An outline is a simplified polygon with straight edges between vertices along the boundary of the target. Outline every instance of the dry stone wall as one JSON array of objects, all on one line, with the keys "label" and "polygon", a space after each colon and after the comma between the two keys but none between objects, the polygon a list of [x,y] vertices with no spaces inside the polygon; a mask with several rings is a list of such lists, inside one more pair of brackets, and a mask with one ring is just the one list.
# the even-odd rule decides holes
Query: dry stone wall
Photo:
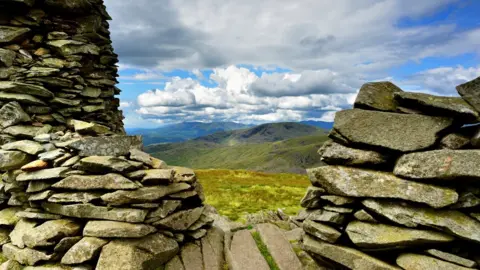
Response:
[{"label": "dry stone wall", "polygon": [[478,269],[480,261],[480,149],[480,133],[478,128],[480,107],[480,78],[456,87],[461,97],[442,97],[419,93],[408,93],[389,82],[377,82],[364,84],[360,90],[353,109],[341,111],[336,114],[334,127],[329,136],[331,140],[319,150],[320,157],[329,165],[307,170],[311,184],[301,203],[305,209],[295,219],[302,224],[305,235],[303,239],[303,248],[330,269],[397,269],[414,270],[437,269]]},{"label": "dry stone wall", "polygon": [[203,191],[193,171],[187,168],[173,167],[142,152],[142,137],[124,135],[122,112],[118,110],[119,100],[114,96],[121,91],[115,87],[117,74],[117,55],[113,52],[108,29],[109,18],[102,0],[0,0],[0,243],[5,261],[0,269],[112,269],[183,269],[186,262],[201,261],[196,269],[223,269],[223,232],[210,226],[213,221],[205,210]]}]

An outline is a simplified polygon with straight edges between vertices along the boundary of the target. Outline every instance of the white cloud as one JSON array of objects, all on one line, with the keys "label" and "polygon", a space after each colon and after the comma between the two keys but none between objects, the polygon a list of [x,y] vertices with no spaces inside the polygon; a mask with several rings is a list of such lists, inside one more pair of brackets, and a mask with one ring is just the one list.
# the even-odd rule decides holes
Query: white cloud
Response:
[{"label": "white cloud", "polygon": [[120,101],[120,105],[119,108],[122,109],[130,107],[132,105],[131,102],[123,101],[121,103]]}]

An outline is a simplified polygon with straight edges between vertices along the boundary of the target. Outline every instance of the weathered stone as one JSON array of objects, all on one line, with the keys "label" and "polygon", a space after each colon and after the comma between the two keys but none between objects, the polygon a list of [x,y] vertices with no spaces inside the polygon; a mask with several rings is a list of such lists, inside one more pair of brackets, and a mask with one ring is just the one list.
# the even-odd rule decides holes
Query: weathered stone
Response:
[{"label": "weathered stone", "polygon": [[40,201],[47,200],[54,192],[50,190],[46,190],[41,192],[30,194],[29,195],[28,200],[31,201]]},{"label": "weathered stone", "polygon": [[95,219],[108,220],[128,222],[135,223],[143,222],[148,212],[149,211],[141,209],[121,208],[112,208],[106,207],[96,206],[89,204],[83,204],[63,205],[51,203],[42,203],[42,207],[47,211],[52,213],[70,217],[82,218],[87,219]]},{"label": "weathered stone", "polygon": [[23,171],[30,172],[45,169],[49,167],[49,166],[48,162],[41,160],[35,160],[21,167],[22,172]]},{"label": "weathered stone", "polygon": [[387,81],[383,82],[372,82],[363,84],[358,94],[354,104],[354,108],[355,108],[384,111],[396,111],[397,104],[394,98],[394,93],[404,92],[401,89],[392,83]]},{"label": "weathered stone", "polygon": [[302,199],[300,203],[302,207],[312,209],[322,207],[323,203],[320,198],[321,195],[325,194],[326,190],[320,187],[309,186],[306,193]]},{"label": "weathered stone", "polygon": [[323,209],[331,212],[335,212],[343,214],[348,214],[353,213],[354,210],[351,208],[342,207],[336,206],[326,205],[321,208]]},{"label": "weathered stone", "polygon": [[364,210],[362,209],[356,212],[355,211],[354,217],[358,220],[366,222],[374,223],[378,223],[378,221],[371,215],[367,212]]},{"label": "weathered stone", "polygon": [[19,141],[18,141],[6,144],[1,147],[4,150],[16,150],[24,152],[31,155],[36,155],[42,152],[44,152],[44,149],[42,145],[36,142],[27,140],[21,140]]},{"label": "weathered stone", "polygon": [[0,171],[14,170],[20,168],[31,161],[31,157],[25,153],[24,152],[16,151],[8,151],[0,150]]},{"label": "weathered stone", "polygon": [[390,173],[339,166],[324,166],[312,169],[309,169],[310,173],[315,178],[311,178],[312,184],[320,186],[327,190],[329,194],[354,197],[392,198],[412,201],[427,204],[435,208],[441,208],[456,203],[458,199],[458,195],[454,190],[406,180],[397,177]]},{"label": "weathered stone", "polygon": [[464,100],[476,109],[477,112],[480,112],[480,77],[465,83],[458,85],[456,88],[457,91]]},{"label": "weathered stone", "polygon": [[176,255],[179,249],[177,242],[172,239],[167,237],[160,233],[156,233],[137,240],[114,240],[103,247],[95,270],[139,269],[137,270],[156,270],[161,265],[167,262]]},{"label": "weathered stone", "polygon": [[348,197],[333,195],[323,195],[319,197],[323,200],[329,201],[329,202],[334,204],[335,205],[341,206],[351,204],[356,202],[356,200],[357,199]]},{"label": "weathered stone", "polygon": [[395,151],[406,152],[417,151],[431,147],[436,143],[438,134],[453,124],[453,120],[450,118],[410,114],[405,114],[369,111],[357,109],[340,111],[336,113],[334,127],[335,131],[350,143],[367,146],[371,146]]},{"label": "weathered stone", "polygon": [[51,98],[55,95],[54,94],[45,88],[41,86],[32,84],[27,84],[18,82],[6,81],[1,81],[0,84],[0,92],[9,93],[23,94],[42,97]]},{"label": "weathered stone", "polygon": [[40,134],[48,133],[52,128],[52,127],[48,125],[44,125],[43,127],[31,126],[20,125],[16,125],[14,126],[10,126],[3,130],[3,133],[5,133],[18,138],[27,138],[31,139]]},{"label": "weathered stone", "polygon": [[162,227],[168,229],[176,231],[183,231],[187,229],[198,220],[203,212],[204,207],[197,207],[197,208],[176,212],[157,222],[153,223],[154,226]]},{"label": "weathered stone", "polygon": [[42,191],[47,189],[51,187],[52,185],[51,181],[31,181],[28,183],[28,187],[26,191],[26,192],[31,193]]},{"label": "weathered stone", "polygon": [[15,27],[7,26],[0,26],[0,44],[16,42],[17,41],[27,34],[31,30],[28,28]]},{"label": "weathered stone", "polygon": [[25,269],[21,264],[14,260],[8,260],[0,265],[0,270],[20,270]]},{"label": "weathered stone", "polygon": [[23,104],[38,105],[46,105],[46,103],[39,99],[31,95],[26,94],[10,93],[0,91],[0,101],[14,102],[18,102]]},{"label": "weathered stone", "polygon": [[205,269],[220,270],[224,269],[225,260],[224,259],[224,241],[225,233],[220,229],[216,227],[212,227],[212,228],[208,230],[207,235],[201,239],[201,243],[203,259],[203,264]]},{"label": "weathered stone", "polygon": [[15,140],[14,137],[8,135],[2,134],[0,134],[0,145],[1,145],[12,142]]},{"label": "weathered stone", "polygon": [[449,207],[452,209],[470,208],[475,207],[480,205],[480,198],[477,197],[477,196],[470,192],[464,192],[460,194],[459,199],[456,204],[455,204]]},{"label": "weathered stone", "polygon": [[407,247],[426,244],[438,244],[451,242],[456,239],[453,237],[439,232],[424,230],[411,229],[381,224],[374,224],[357,221],[353,221],[348,224],[346,231],[351,241],[356,245],[363,248],[390,248]]},{"label": "weathered stone", "polygon": [[15,102],[10,102],[4,105],[0,108],[0,128],[4,128],[18,124],[23,122],[27,122],[31,121],[31,119],[29,115],[25,113],[25,112],[22,108],[18,102],[14,101]]},{"label": "weathered stone", "polygon": [[480,150],[438,150],[407,154],[402,156],[397,162],[394,171],[395,175],[408,178],[422,180],[428,180],[432,182],[439,181],[455,181],[455,183],[459,183],[459,181],[478,180],[480,179]]},{"label": "weathered stone", "polygon": [[106,127],[106,126],[90,122],[86,122],[78,120],[72,120],[72,123],[74,127],[75,131],[81,134],[91,134],[95,135],[102,134],[106,134],[111,133],[110,128]]},{"label": "weathered stone", "polygon": [[202,270],[203,268],[203,258],[201,252],[201,248],[198,242],[190,242],[185,244],[182,248],[180,252],[183,263],[184,263],[185,269],[198,270]]},{"label": "weathered stone", "polygon": [[[195,172],[192,169],[183,167],[173,166],[171,166],[167,167],[175,170],[175,182],[182,182],[191,183],[195,182],[196,178]],[[160,160],[158,162],[154,160],[154,168],[157,166],[167,166],[165,165],[167,164]]]},{"label": "weathered stone", "polygon": [[152,157],[148,154],[138,149],[131,149],[130,152],[130,159],[138,161],[144,163],[144,164],[149,166],[153,166],[153,162]]},{"label": "weathered stone", "polygon": [[75,175],[69,176],[56,183],[52,186],[53,188],[75,190],[131,190],[138,189],[140,186],[119,174],[110,173],[103,175],[87,175],[89,176]]},{"label": "weathered stone", "polygon": [[88,203],[94,200],[100,199],[101,194],[100,193],[88,192],[71,192],[67,193],[57,193],[52,195],[48,198],[48,202],[57,203]]},{"label": "weathered stone", "polygon": [[406,204],[400,204],[392,202],[387,202],[372,200],[368,199],[368,200],[363,201],[364,206],[370,210],[391,220],[392,221],[405,226],[414,228],[420,226],[426,226],[441,230],[454,235],[463,239],[470,240],[476,242],[480,242],[480,223],[458,211],[450,210],[436,210],[428,208],[424,208],[413,206]]},{"label": "weathered stone", "polygon": [[26,219],[20,219],[16,224],[9,236],[11,240],[12,244],[20,248],[25,248],[25,244],[23,240],[23,236],[28,232],[32,230],[35,226],[37,226],[38,222]]},{"label": "weathered stone", "polygon": [[110,136],[108,137],[91,137],[74,140],[66,144],[66,147],[79,151],[79,155],[84,156],[120,156],[127,155],[130,151],[130,149],[134,148],[141,149],[142,145],[142,140],[140,136]]},{"label": "weathered stone", "polygon": [[11,67],[16,56],[16,53],[13,51],[5,49],[0,48],[0,64],[6,67]]},{"label": "weathered stone", "polygon": [[92,237],[84,237],[78,242],[69,249],[66,254],[62,258],[60,263],[68,265],[75,264],[79,264],[90,261],[98,256],[102,247],[108,243],[108,241],[103,239]]},{"label": "weathered stone", "polygon": [[336,229],[321,223],[310,220],[305,220],[302,225],[303,225],[303,230],[307,233],[317,238],[327,242],[334,243],[336,242],[341,235],[341,232],[340,232]]},{"label": "weathered stone", "polygon": [[87,44],[79,41],[71,40],[54,40],[56,41],[51,41],[47,43],[50,46],[57,50],[61,55],[65,56],[77,54],[84,54],[99,55],[100,49],[100,48],[93,44]]},{"label": "weathered stone", "polygon": [[71,220],[63,219],[57,220],[51,220],[44,223],[26,232],[23,237],[23,240],[26,246],[31,248],[51,246],[54,246],[57,242],[61,238],[74,236],[81,231],[81,226],[77,223]]},{"label": "weathered stone", "polygon": [[468,268],[464,267],[437,259],[429,256],[415,254],[409,253],[400,255],[395,262],[401,267],[406,270],[423,270],[427,269],[444,270],[467,270],[473,268]]},{"label": "weathered stone", "polygon": [[[57,245],[55,245],[54,250],[53,248],[54,254],[59,255],[62,257],[67,251],[83,238],[82,236],[76,236],[72,237],[66,237],[61,239]],[[58,257],[57,255],[56,258]],[[60,259],[62,258],[57,258]]]},{"label": "weathered stone", "polygon": [[336,262],[349,269],[393,270],[393,269],[398,270],[400,269],[377,259],[357,250],[351,248],[338,245],[330,244],[322,241],[318,241],[307,235],[303,239],[303,249],[329,259]]},{"label": "weathered stone", "polygon": [[56,149],[40,154],[39,157],[40,159],[46,161],[52,161],[63,156],[65,154],[65,150],[61,149]]},{"label": "weathered stone", "polygon": [[135,224],[122,222],[110,221],[89,221],[84,228],[83,233],[84,236],[100,237],[109,238],[140,238],[153,233],[156,232],[155,227],[143,224]]},{"label": "weathered stone", "polygon": [[120,205],[138,203],[143,203],[154,202],[170,194],[189,189],[190,185],[183,183],[174,183],[167,186],[161,186],[143,187],[136,190],[128,191],[123,191],[121,190],[106,194],[101,197],[103,201],[109,204],[114,205]]},{"label": "weathered stone", "polygon": [[45,252],[32,249],[28,248],[21,249],[10,243],[3,245],[2,250],[4,256],[11,260],[14,260],[22,264],[27,265],[34,265],[42,261],[47,261],[51,259],[52,255],[49,255]]},{"label": "weathered stone", "polygon": [[455,264],[467,267],[472,267],[470,268],[477,266],[476,262],[456,255],[438,250],[434,249],[430,249],[425,251],[428,254],[432,256],[436,257],[445,261],[451,262]]},{"label": "weathered stone", "polygon": [[79,164],[81,169],[91,172],[96,173],[112,172],[125,173],[137,169],[137,167],[133,165],[129,162],[123,159],[111,156],[90,156],[84,158],[80,160]]},{"label": "weathered stone", "polygon": [[72,157],[65,161],[62,165],[64,167],[70,167],[74,165],[81,160],[81,157],[79,156],[76,156]]},{"label": "weathered stone", "polygon": [[10,229],[4,228],[0,228],[0,245],[3,245],[10,242],[9,233],[10,235]]},{"label": "weathered stone", "polygon": [[154,210],[150,212],[147,216],[148,219],[155,218],[159,218],[161,219],[166,217],[170,214],[172,213],[181,205],[182,201],[178,200],[163,200],[161,206]]},{"label": "weathered stone", "polygon": [[174,178],[175,171],[171,169],[152,169],[150,170],[145,170],[145,175],[142,180],[142,183],[149,185],[164,185],[173,182]]},{"label": "weathered stone", "polygon": [[234,233],[229,252],[227,250],[227,254],[231,254],[229,262],[229,269],[234,270],[248,269],[269,270],[270,268],[262,255],[259,250],[249,230],[241,230]]},{"label": "weathered stone", "polygon": [[19,175],[18,176],[16,180],[21,182],[22,181],[34,181],[51,180],[58,179],[63,177],[65,172],[66,172],[71,169],[67,167],[56,167],[58,168],[45,169],[36,171],[28,172],[24,172]]},{"label": "weathered stone", "polygon": [[16,213],[17,217],[29,219],[46,220],[57,220],[62,218],[62,216],[60,215],[53,214],[42,212],[36,212],[24,211],[23,211]]},{"label": "weathered stone", "polygon": [[471,140],[470,136],[458,133],[451,133],[441,139],[440,143],[440,147],[443,149],[450,149],[454,150],[461,149],[469,145]]},{"label": "weathered stone", "polygon": [[16,213],[23,210],[22,209],[22,208],[15,207],[11,207],[9,208],[5,208],[1,210],[0,211],[0,225],[11,226],[15,225],[20,219],[20,218],[16,216]]},{"label": "weathered stone", "polygon": [[[181,260],[179,256],[174,256],[170,261],[165,264],[165,270],[185,270],[185,269]],[[213,269],[215,269],[214,267]]]},{"label": "weathered stone", "polygon": [[358,149],[347,147],[333,141],[327,141],[317,153],[321,156],[321,160],[331,165],[359,166],[372,167],[386,165],[389,161],[389,156],[380,153],[375,151]]}]

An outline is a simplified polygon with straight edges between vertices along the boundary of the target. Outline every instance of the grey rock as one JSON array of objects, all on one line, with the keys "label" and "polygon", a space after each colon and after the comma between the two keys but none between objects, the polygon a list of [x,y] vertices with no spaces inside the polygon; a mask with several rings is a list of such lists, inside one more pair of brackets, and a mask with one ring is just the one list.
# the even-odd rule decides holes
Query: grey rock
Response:
[{"label": "grey rock", "polygon": [[27,34],[30,30],[29,28],[19,27],[4,26],[0,26],[0,44],[16,42]]},{"label": "grey rock", "polygon": [[130,152],[130,159],[138,161],[143,163],[151,167],[153,166],[153,162],[152,157],[148,154],[138,149],[131,149]]},{"label": "grey rock", "polygon": [[23,236],[28,232],[32,230],[34,227],[38,225],[38,222],[36,221],[25,219],[20,219],[16,224],[14,228],[11,232],[9,236],[11,240],[12,244],[20,248],[25,248],[25,244],[23,240]]},{"label": "grey rock", "polygon": [[166,200],[162,201],[161,206],[156,209],[151,211],[147,216],[148,219],[153,218],[159,218],[161,219],[166,217],[170,214],[174,212],[180,206],[182,202],[181,200]]},{"label": "grey rock", "polygon": [[40,134],[48,133],[52,128],[52,127],[48,125],[44,125],[43,127],[31,126],[20,125],[16,125],[14,126],[10,126],[4,129],[2,132],[18,138],[26,138],[31,139]]},{"label": "grey rock", "polygon": [[330,243],[335,243],[341,235],[341,232],[334,228],[321,223],[310,220],[305,220],[302,225],[304,231],[309,234],[317,238]]},{"label": "grey rock", "polygon": [[98,237],[111,238],[140,238],[156,232],[155,227],[143,224],[135,224],[123,222],[111,221],[89,221],[84,228],[83,233],[84,236]]},{"label": "grey rock", "polygon": [[8,207],[10,208],[5,208],[1,210],[0,211],[0,225],[8,226],[12,226],[16,224],[20,219],[20,218],[16,216],[16,213],[22,211],[22,208],[16,207]]},{"label": "grey rock", "polygon": [[134,190],[139,188],[139,185],[119,174],[111,173],[104,175],[90,175],[86,176],[80,175],[73,175],[69,176],[54,184],[52,187],[58,189],[81,190]]},{"label": "grey rock", "polygon": [[303,239],[303,249],[329,259],[336,262],[349,269],[357,269],[394,270],[392,269],[399,270],[399,268],[388,264],[384,262],[362,252],[349,247],[337,245],[330,244],[322,241],[318,241],[307,235]]},{"label": "grey rock", "polygon": [[384,111],[396,111],[397,104],[394,98],[394,93],[404,92],[401,89],[392,83],[387,81],[382,82],[375,82],[365,83],[361,88],[354,103],[354,108],[355,108]]},{"label": "grey rock", "polygon": [[458,85],[456,88],[457,91],[464,100],[476,109],[477,112],[480,112],[480,77],[477,77],[477,78],[468,82]]},{"label": "grey rock", "polygon": [[205,269],[220,270],[224,269],[225,262],[224,257],[224,241],[225,233],[220,229],[216,227],[212,227],[212,228],[208,230],[206,236],[201,239],[201,243],[203,260],[204,267]]},{"label": "grey rock", "polygon": [[3,245],[10,242],[11,241],[9,237],[10,231],[10,229],[4,228],[0,228],[0,245]]},{"label": "grey rock", "polygon": [[287,270],[302,270],[303,268],[301,263],[295,253],[289,241],[285,237],[282,231],[276,226],[272,224],[268,223],[258,224],[256,227],[262,240],[268,249],[274,260],[280,269]]},{"label": "grey rock", "polygon": [[23,237],[23,240],[26,246],[30,248],[53,246],[57,244],[58,239],[74,236],[81,231],[81,226],[77,223],[71,220],[63,219],[53,220],[47,221],[40,225],[26,232]]},{"label": "grey rock", "polygon": [[36,142],[28,140],[19,140],[21,141],[11,142],[13,143],[4,144],[1,148],[4,150],[16,150],[24,152],[31,155],[36,155],[42,152],[44,152],[44,149],[42,145]]},{"label": "grey rock", "polygon": [[64,205],[49,203],[42,203],[42,207],[47,211],[51,213],[57,214],[69,217],[73,217],[87,219],[92,219],[109,220],[126,222],[137,223],[143,222],[148,212],[149,211],[141,209],[123,208],[112,208],[106,207],[96,206],[89,204],[82,204]]},{"label": "grey rock", "polygon": [[13,51],[9,50],[0,48],[0,64],[1,64],[6,67],[8,67],[12,66],[14,59],[15,61],[16,53]]},{"label": "grey rock", "polygon": [[386,165],[389,161],[389,156],[380,153],[375,151],[357,149],[348,147],[330,140],[323,144],[322,148],[318,152],[321,157],[321,160],[331,165],[359,166],[372,167]]},{"label": "grey rock", "polygon": [[333,195],[323,195],[319,197],[323,200],[329,201],[331,203],[338,206],[341,206],[355,203],[357,199],[348,197]]},{"label": "grey rock", "polygon": [[110,129],[106,126],[91,122],[86,122],[78,120],[72,120],[71,123],[74,127],[75,131],[81,134],[91,134],[95,135],[102,134],[107,134],[111,133]]},{"label": "grey rock", "polygon": [[24,269],[22,265],[16,261],[14,260],[7,260],[7,261],[1,264],[0,266],[0,270],[20,270]]},{"label": "grey rock", "polygon": [[326,222],[342,225],[345,219],[345,215],[341,214],[341,213],[329,211],[321,209],[316,209],[318,210],[307,210],[307,215],[309,215],[305,218],[311,220],[315,221]]},{"label": "grey rock", "polygon": [[22,264],[27,265],[34,265],[42,261],[47,261],[51,259],[52,255],[48,255],[46,252],[38,251],[33,249],[27,248],[21,249],[9,243],[2,246],[2,251],[4,256],[11,260],[14,260]]},{"label": "grey rock", "polygon": [[396,261],[399,266],[406,270],[423,270],[427,269],[444,270],[464,270],[471,269],[473,268],[468,268],[433,258],[429,256],[422,255],[409,253],[406,253],[399,256]]},{"label": "grey rock", "polygon": [[80,160],[79,164],[81,169],[89,172],[98,173],[112,172],[117,173],[126,173],[134,170],[138,168],[129,162],[123,159],[117,157],[109,156],[89,156],[91,157],[86,157]]},{"label": "grey rock", "polygon": [[18,102],[22,104],[37,105],[46,105],[46,103],[39,99],[31,95],[26,94],[10,93],[0,91],[0,101],[13,102]]},{"label": "grey rock", "polygon": [[363,201],[364,206],[370,210],[389,219],[394,222],[409,227],[414,228],[420,226],[425,226],[434,228],[456,236],[460,238],[476,242],[480,242],[480,223],[464,214],[458,211],[452,210],[436,210],[428,208],[424,208],[413,206],[406,204],[399,204],[392,202],[387,202],[372,200],[367,200]]},{"label": "grey rock", "polygon": [[0,171],[14,170],[20,168],[31,161],[31,157],[30,156],[23,152],[17,151],[10,151],[0,150]]},{"label": "grey rock", "polygon": [[21,182],[24,181],[41,181],[58,179],[64,177],[65,173],[71,169],[67,167],[56,167],[58,168],[44,169],[40,170],[31,172],[24,172],[19,175],[18,176],[16,180]]},{"label": "grey rock", "polygon": [[352,144],[356,144],[366,146],[370,146],[402,152],[409,152],[422,150],[433,146],[436,142],[439,133],[452,125],[454,121],[450,118],[420,115],[370,111],[357,109],[340,111],[336,113],[334,127],[335,131],[345,140]]},{"label": "grey rock", "polygon": [[174,183],[167,186],[161,186],[143,187],[136,190],[128,191],[123,191],[123,190],[112,192],[114,193],[108,193],[102,196],[101,197],[103,201],[111,205],[119,205],[139,203],[145,203],[154,202],[168,195],[181,191],[189,189],[190,185],[183,183]]},{"label": "grey rock", "polygon": [[48,202],[57,203],[88,203],[94,200],[100,199],[101,193],[89,192],[69,192],[67,193],[57,193],[52,195],[48,197]]},{"label": "grey rock", "polygon": [[40,201],[47,200],[54,192],[50,190],[46,190],[41,192],[30,194],[29,195],[28,200],[31,201]]},{"label": "grey rock", "polygon": [[45,190],[51,187],[52,185],[51,181],[31,181],[28,183],[28,187],[26,191],[27,193],[31,193],[38,192]]},{"label": "grey rock", "polygon": [[470,208],[475,207],[480,205],[480,198],[477,197],[477,196],[470,192],[464,192],[460,194],[458,202],[450,207],[452,209]]},{"label": "grey rock", "polygon": [[428,254],[432,256],[436,257],[445,261],[451,262],[455,264],[467,267],[471,267],[472,268],[478,265],[477,264],[476,262],[456,255],[438,250],[434,249],[430,249],[425,251]]},{"label": "grey rock", "polygon": [[321,195],[325,194],[326,190],[320,187],[309,186],[306,193],[302,199],[300,203],[302,207],[307,208],[313,209],[316,208],[320,208],[323,204],[322,200],[320,199]]},{"label": "grey rock", "polygon": [[[87,44],[83,42],[72,40],[54,40],[56,41],[51,41],[47,43],[50,46],[58,51],[61,55],[66,56],[78,54],[82,54],[99,55],[100,51],[100,48],[93,44]],[[48,1],[53,2],[53,0]]]},{"label": "grey rock", "polygon": [[27,266],[22,270],[92,270],[93,268],[89,265],[82,265],[68,266],[60,264],[48,263],[47,264],[35,266]]},{"label": "grey rock", "polygon": [[438,150],[414,153],[403,155],[397,162],[394,170],[394,174],[401,177],[422,180],[428,180],[433,183],[440,181],[454,181],[458,184],[458,181],[475,180],[480,179],[480,150],[451,150],[445,149],[443,150]]},{"label": "grey rock", "polygon": [[54,95],[52,92],[41,86],[32,84],[27,84],[18,82],[8,81],[1,81],[0,84],[0,92],[9,93],[23,94],[42,97],[48,98],[52,98]]},{"label": "grey rock", "polygon": [[456,133],[451,133],[441,139],[440,143],[440,147],[443,149],[450,149],[455,150],[463,148],[469,145],[471,140],[470,136],[464,135],[466,134]]},{"label": "grey rock", "polygon": [[169,229],[176,231],[183,231],[187,229],[197,221],[200,217],[203,212],[204,207],[198,207],[196,208],[182,211],[172,214],[161,220],[157,222],[153,223],[153,225],[159,227]]},{"label": "grey rock", "polygon": [[52,161],[63,156],[65,154],[65,150],[61,149],[56,149],[51,151],[50,151],[40,154],[39,157],[41,160],[48,161]]},{"label": "grey rock", "polygon": [[60,219],[63,217],[60,215],[53,214],[42,212],[36,212],[24,211],[23,211],[16,213],[17,217],[29,219],[46,220],[55,220]]},{"label": "grey rock", "polygon": [[[185,269],[181,260],[179,256],[175,256],[169,261],[165,264],[165,270],[185,270]],[[215,269],[214,267],[213,269]]]},{"label": "grey rock", "polygon": [[342,207],[336,206],[326,205],[322,207],[323,209],[331,212],[335,212],[343,214],[348,214],[353,213],[354,210],[351,208]]},{"label": "grey rock", "polygon": [[183,263],[184,263],[185,269],[196,270],[202,270],[203,268],[203,259],[200,246],[198,242],[192,243],[194,242],[189,242],[191,243],[186,243],[183,247],[180,252]]},{"label": "grey rock", "polygon": [[61,166],[66,167],[70,167],[74,165],[81,160],[81,157],[79,156],[76,156],[72,157],[65,161]]},{"label": "grey rock", "polygon": [[62,257],[61,262],[63,264],[70,265],[75,264],[79,264],[87,262],[95,258],[99,255],[101,248],[109,242],[103,239],[92,237],[84,237],[78,242],[69,249],[66,254]]},{"label": "grey rock", "polygon": [[23,122],[27,122],[31,121],[31,119],[29,115],[25,113],[25,112],[22,108],[18,102],[9,102],[1,107],[0,110],[0,128],[5,128],[11,126],[16,125]]},{"label": "grey rock", "polygon": [[317,168],[309,169],[313,185],[318,185],[327,190],[329,194],[354,197],[362,197],[385,198],[400,199],[427,204],[435,208],[441,208],[456,203],[458,199],[458,195],[455,190],[406,180],[397,177],[390,173],[339,166],[325,166]]},{"label": "grey rock", "polygon": [[284,232],[285,236],[290,242],[301,241],[302,238],[305,233],[303,229],[304,228],[298,227],[297,228]]},{"label": "grey rock", "polygon": [[260,252],[251,234],[248,230],[241,230],[234,233],[229,252],[232,253],[229,262],[229,269],[233,270],[250,269],[267,270],[271,269]]},{"label": "grey rock", "polygon": [[79,155],[84,156],[121,156],[129,154],[131,148],[137,149],[141,149],[142,145],[142,140],[140,136],[110,136],[108,137],[91,137],[74,140],[71,141],[66,144],[66,147],[79,151]]},{"label": "grey rock", "polygon": [[145,175],[142,180],[142,183],[148,185],[165,185],[170,183],[173,182],[174,178],[175,171],[171,169],[153,169],[149,170],[145,170]]},{"label": "grey rock", "polygon": [[363,209],[360,210],[354,213],[354,217],[358,220],[366,222],[374,223],[378,223],[378,221],[370,214]]}]

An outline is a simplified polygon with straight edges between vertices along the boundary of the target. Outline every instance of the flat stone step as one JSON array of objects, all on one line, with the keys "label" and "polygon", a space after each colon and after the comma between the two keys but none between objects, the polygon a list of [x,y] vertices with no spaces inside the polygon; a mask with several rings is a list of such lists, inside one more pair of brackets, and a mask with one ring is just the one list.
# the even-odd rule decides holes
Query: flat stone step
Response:
[{"label": "flat stone step", "polygon": [[286,238],[283,232],[276,226],[272,224],[268,223],[258,224],[256,227],[259,233],[262,240],[265,244],[280,270],[302,270],[303,268],[301,263],[293,249],[290,243]]},{"label": "flat stone step", "polygon": [[252,236],[250,231],[246,230],[241,230],[234,233],[230,250],[231,256],[231,260],[229,260],[229,270],[270,270],[269,266],[260,252],[257,246],[255,241]]}]

